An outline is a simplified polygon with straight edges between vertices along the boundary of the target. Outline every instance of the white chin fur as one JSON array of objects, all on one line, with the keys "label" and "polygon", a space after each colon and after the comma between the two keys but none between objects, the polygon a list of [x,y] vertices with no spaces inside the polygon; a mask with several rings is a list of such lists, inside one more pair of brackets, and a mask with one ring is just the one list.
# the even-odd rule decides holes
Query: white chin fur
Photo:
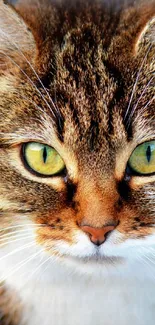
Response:
[{"label": "white chin fur", "polygon": [[126,239],[124,235],[117,231],[112,232],[105,243],[98,247],[92,244],[87,236],[80,231],[75,233],[74,240],[75,243],[69,244],[61,239],[55,243],[55,249],[65,258],[60,259],[65,265],[72,268],[76,273],[78,272],[86,274],[93,274],[96,276],[103,274],[107,275],[116,273],[120,274],[123,272],[127,276],[134,271],[136,276],[144,275],[143,268],[135,266],[136,265],[144,265],[144,263],[147,268],[147,262],[153,266],[155,258],[155,235],[149,235],[142,239],[137,238],[133,239]]},{"label": "white chin fur", "polygon": [[75,257],[84,259],[85,258],[90,259],[94,257],[103,258],[110,257],[108,258],[118,257],[127,258],[132,255],[134,259],[134,252],[143,255],[143,249],[146,254],[146,250],[155,248],[155,235],[149,235],[142,239],[138,238],[132,239],[126,239],[125,235],[124,235],[117,231],[115,231],[109,235],[108,239],[100,246],[96,246],[89,240],[88,236],[83,233],[79,231],[75,233],[74,238],[74,244],[69,244],[63,240],[57,241],[55,245],[55,249],[59,251],[60,254]]}]

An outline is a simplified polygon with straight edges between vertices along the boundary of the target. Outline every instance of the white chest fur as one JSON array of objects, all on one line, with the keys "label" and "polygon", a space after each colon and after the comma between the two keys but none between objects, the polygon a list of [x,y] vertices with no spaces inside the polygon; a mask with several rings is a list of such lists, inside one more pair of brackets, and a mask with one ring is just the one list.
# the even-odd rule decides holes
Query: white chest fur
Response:
[{"label": "white chest fur", "polygon": [[[110,264],[109,260],[100,263],[96,261],[85,263],[80,260],[68,257],[67,260],[58,260],[45,253],[43,247],[39,247],[35,242],[33,229],[28,230],[29,236],[23,240],[23,238],[12,241],[6,246],[0,249],[0,280],[5,278],[7,286],[16,290],[22,301],[24,308],[23,319],[20,325],[132,325],[154,325],[155,321],[155,247],[155,237],[149,237],[143,241],[137,240],[126,241],[125,244],[116,245],[117,233],[104,244],[103,253],[109,256],[122,256],[123,262],[114,264]],[[67,248],[74,255],[79,254],[91,253],[93,249],[87,236],[79,237],[77,246]],[[67,244],[60,243],[62,249],[66,249]]]},{"label": "white chest fur", "polygon": [[111,325],[153,325],[155,318],[155,299],[154,288],[149,284],[143,285],[145,284],[140,283],[136,287],[134,283],[124,283],[124,281],[120,281],[120,282],[108,284],[99,283],[91,285],[91,284],[72,283],[62,286],[52,285],[48,287],[38,287],[33,283],[26,291],[22,293],[23,300],[25,304],[25,317],[27,325],[49,325],[53,324],[62,325]]},{"label": "white chest fur", "polygon": [[[116,325],[154,325],[155,315],[155,294],[153,277],[148,277],[146,273],[146,269],[141,270],[142,266],[137,264],[118,268],[114,266],[111,272],[109,267],[109,275],[102,273],[96,277],[94,271],[92,275],[88,274],[82,275],[74,273],[74,266],[70,269],[58,262],[48,261],[47,266],[45,262],[45,257],[38,261],[38,256],[18,270],[16,266],[22,258],[22,252],[17,255],[1,260],[0,269],[1,274],[5,275],[7,279],[7,284],[17,290],[20,296],[24,306],[24,315],[21,325]],[[27,249],[27,256],[25,254],[24,259],[31,253]],[[98,273],[98,266],[96,263],[96,273]],[[10,272],[15,267],[17,271]]]}]

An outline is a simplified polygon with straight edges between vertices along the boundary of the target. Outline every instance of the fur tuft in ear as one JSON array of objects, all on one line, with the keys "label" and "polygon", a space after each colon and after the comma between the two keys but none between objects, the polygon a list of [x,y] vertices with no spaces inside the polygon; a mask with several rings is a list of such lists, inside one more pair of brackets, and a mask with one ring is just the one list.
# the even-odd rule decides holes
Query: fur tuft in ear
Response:
[{"label": "fur tuft in ear", "polygon": [[147,45],[151,44],[155,45],[155,17],[149,21],[142,30],[140,34],[139,33],[135,48],[136,53],[140,51],[139,50],[145,45]]},{"label": "fur tuft in ear", "polygon": [[141,25],[137,37],[135,45],[135,53],[138,53],[142,48],[142,51],[144,47],[147,47],[152,44],[153,45],[155,45],[155,0],[153,0],[146,3],[144,4],[141,9]]},{"label": "fur tuft in ear", "polygon": [[7,68],[11,66],[14,59],[20,65],[24,60],[24,56],[33,59],[35,55],[36,49],[34,38],[31,32],[21,17],[17,13],[14,8],[6,4],[1,0],[0,1],[0,72],[5,71],[7,65]]}]

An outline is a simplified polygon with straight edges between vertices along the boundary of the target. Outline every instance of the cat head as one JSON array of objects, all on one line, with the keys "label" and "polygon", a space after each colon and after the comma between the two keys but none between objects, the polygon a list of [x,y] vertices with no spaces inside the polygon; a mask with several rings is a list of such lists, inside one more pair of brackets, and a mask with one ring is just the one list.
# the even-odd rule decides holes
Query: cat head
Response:
[{"label": "cat head", "polygon": [[0,143],[0,170],[1,174],[0,187],[1,229],[19,229],[29,227],[35,235],[36,245],[40,245],[53,256],[58,256],[62,259],[77,259],[79,264],[85,261],[98,263],[98,258],[104,264],[107,259],[125,260],[138,255],[140,250],[148,250],[155,242],[155,121],[154,94],[154,52],[155,48],[154,1],[123,4],[98,1],[39,1],[19,2],[16,8],[12,8],[0,1],[0,127],[1,134]]}]

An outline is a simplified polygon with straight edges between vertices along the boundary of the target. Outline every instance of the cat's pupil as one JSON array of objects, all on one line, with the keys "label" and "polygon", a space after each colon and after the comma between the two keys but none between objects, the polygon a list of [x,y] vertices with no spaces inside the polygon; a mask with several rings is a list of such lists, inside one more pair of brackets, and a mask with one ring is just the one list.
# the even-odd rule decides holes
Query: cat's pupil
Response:
[{"label": "cat's pupil", "polygon": [[151,148],[152,147],[148,146],[146,152],[146,154],[148,162],[149,163],[151,159]]},{"label": "cat's pupil", "polygon": [[46,163],[47,157],[47,149],[48,148],[44,147],[43,152],[43,159],[44,163]]}]

